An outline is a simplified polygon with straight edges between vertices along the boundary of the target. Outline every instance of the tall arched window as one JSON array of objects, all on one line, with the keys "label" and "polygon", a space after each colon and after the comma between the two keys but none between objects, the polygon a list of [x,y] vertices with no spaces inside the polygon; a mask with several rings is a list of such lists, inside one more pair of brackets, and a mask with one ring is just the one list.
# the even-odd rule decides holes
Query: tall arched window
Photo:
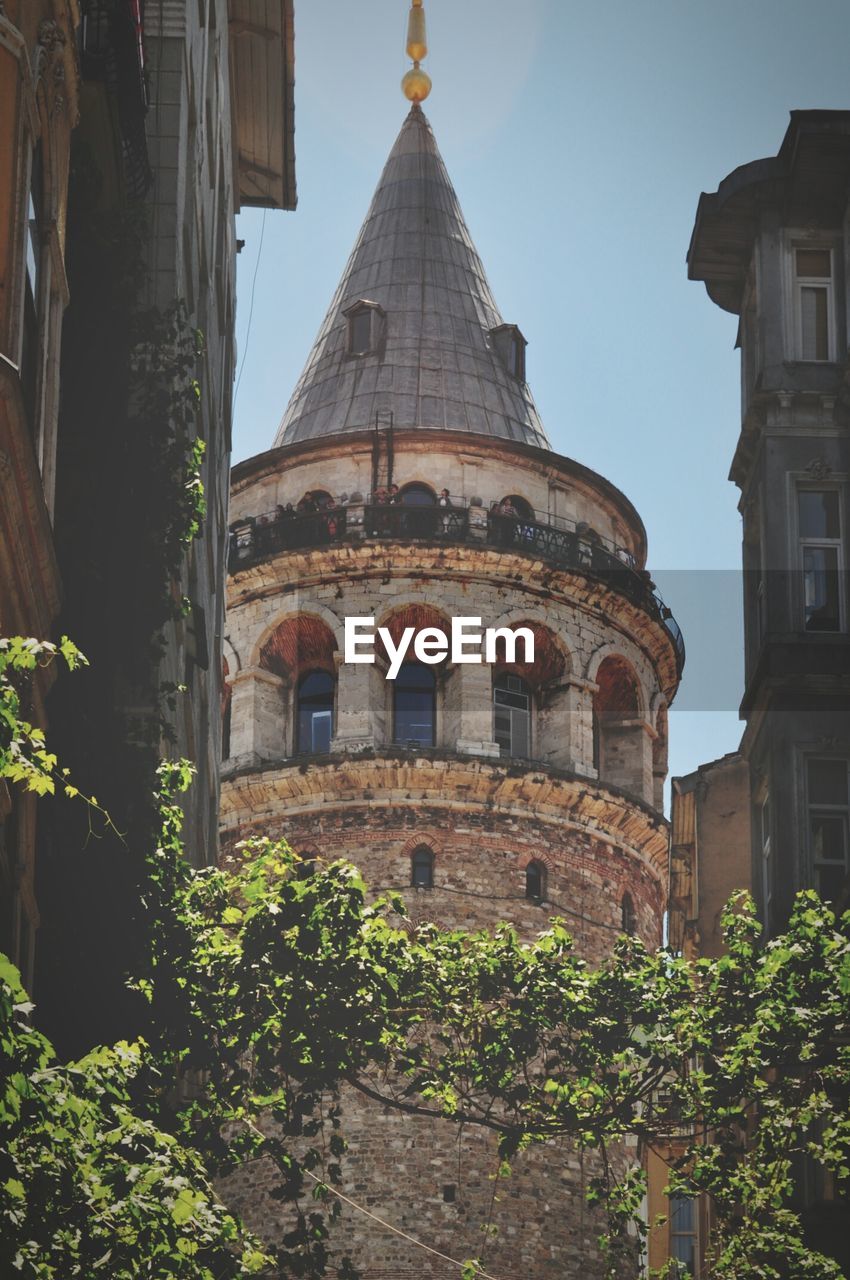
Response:
[{"label": "tall arched window", "polygon": [[394,742],[422,747],[433,747],[435,740],[436,679],[434,671],[428,666],[414,662],[407,662],[402,665],[394,684]]},{"label": "tall arched window", "polygon": [[621,902],[621,924],[622,932],[629,936],[633,936],[636,931],[636,915],[633,900],[630,894],[627,891],[623,896]]},{"label": "tall arched window", "polygon": [[494,737],[503,755],[516,758],[527,759],[531,757],[531,715],[532,695],[530,687],[521,677],[503,672],[494,679]]},{"label": "tall arched window", "polygon": [[539,903],[546,895],[546,868],[540,861],[534,860],[527,865],[525,875],[525,898]]},{"label": "tall arched window", "polygon": [[419,846],[413,853],[411,857],[411,886],[418,888],[425,888],[429,889],[433,887],[434,855],[430,848],[426,846]]},{"label": "tall arched window", "polygon": [[329,752],[333,732],[333,712],[334,678],[325,671],[316,670],[303,675],[299,681],[297,694],[298,748],[299,753],[317,754]]}]

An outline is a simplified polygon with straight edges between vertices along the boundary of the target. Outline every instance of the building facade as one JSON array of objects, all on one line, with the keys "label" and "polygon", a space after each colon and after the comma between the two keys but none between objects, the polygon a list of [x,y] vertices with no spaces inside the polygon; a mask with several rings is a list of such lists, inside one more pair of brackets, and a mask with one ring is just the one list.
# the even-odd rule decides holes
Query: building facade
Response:
[{"label": "building facade", "polygon": [[[507,920],[531,938],[557,913],[569,920],[582,953],[598,963],[623,929],[660,944],[667,871],[667,827],[660,808],[666,765],[666,711],[678,685],[684,654],[680,634],[645,570],[646,533],[631,503],[604,478],[551,450],[527,384],[523,333],[499,313],[426,118],[415,101],[389,157],[362,229],[271,450],[239,465],[233,472],[226,656],[229,694],[222,799],[222,849],[238,859],[238,842],[253,834],[285,837],[308,859],[352,859],[373,890],[402,890],[413,922],[479,928]],[[376,1115],[349,1094],[344,1101],[346,1191],[379,1217],[454,1259],[483,1255],[496,1274],[601,1276],[596,1221],[582,1198],[591,1170],[568,1145],[526,1152],[494,1202],[495,1147],[487,1138],[399,1115]],[[371,665],[345,662],[345,619],[373,618],[393,643],[467,616],[487,627],[525,628],[534,635],[534,656],[497,646],[492,664],[406,661],[389,681],[386,650]],[[339,1246],[367,1276],[449,1275],[452,1268],[347,1209]],[[285,1211],[271,1195],[272,1175],[256,1164],[235,1176],[226,1194],[252,1225],[272,1236],[285,1230]],[[480,1232],[491,1211],[497,1234],[488,1243]]]},{"label": "building facade", "polygon": [[[688,256],[690,278],[703,281],[712,301],[738,318],[737,344],[741,351],[742,422],[730,476],[741,492],[746,685],[740,713],[746,724],[739,752],[673,781],[670,941],[694,954],[717,955],[716,909],[737,887],[752,890],[767,937],[781,931],[797,892],[810,887],[841,911],[850,904],[850,652],[847,545],[850,498],[848,339],[850,248],[850,111],[795,111],[778,154],[743,166],[729,174],[714,193],[701,195]],[[848,1275],[847,1201],[838,1199],[830,1177],[801,1162],[797,1177],[798,1199],[812,1246],[838,1259]],[[705,1250],[707,1206],[694,1204],[696,1273]]]},{"label": "building facade", "polygon": [[690,277],[704,281],[711,300],[737,317],[742,373],[742,425],[730,476],[741,491],[746,661],[742,716],[747,724],[740,749],[750,769],[752,853],[743,881],[752,883],[768,933],[780,928],[798,889],[812,887],[837,905],[847,906],[850,865],[850,649],[847,556],[850,455],[848,432],[848,270],[850,266],[850,111],[797,111],[777,156],[737,168],[713,194],[701,196],[688,258]]},{"label": "building facade", "polygon": [[[50,638],[60,604],[61,586],[52,533],[56,479],[60,339],[68,289],[65,266],[70,136],[79,110],[76,41],[80,15],[75,0],[9,0],[0,7],[0,634]],[[39,913],[35,889],[36,797],[14,795],[0,781],[0,948],[14,960],[27,984],[32,982]],[[27,713],[34,724],[44,727],[50,672],[38,672],[27,691]]]},{"label": "building facade", "polygon": [[[0,797],[3,946],[20,962],[45,1027],[68,1053],[132,1029],[123,976],[132,962],[135,855],[151,835],[154,768],[162,753],[190,758],[197,778],[186,800],[187,855],[197,867],[217,857],[226,524],[235,343],[235,212],[247,205],[294,208],[293,0],[262,5],[261,21],[251,0],[167,0],[145,5],[142,0],[13,0],[0,6],[0,228],[0,351],[0,463],[2,542],[0,549],[0,627],[4,634],[70,635],[91,661],[89,669],[32,691],[33,713],[80,787],[107,807],[116,826],[92,842],[82,806],[42,805]],[[206,513],[193,539],[185,496],[188,481],[202,483]],[[204,441],[204,459],[191,470],[193,437]]]}]

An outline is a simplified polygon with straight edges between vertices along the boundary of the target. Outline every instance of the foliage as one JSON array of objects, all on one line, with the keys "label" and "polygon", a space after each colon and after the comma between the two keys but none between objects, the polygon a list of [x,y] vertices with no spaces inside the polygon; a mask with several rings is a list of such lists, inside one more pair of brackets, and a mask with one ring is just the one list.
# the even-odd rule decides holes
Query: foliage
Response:
[{"label": "foliage", "polygon": [[215,1280],[255,1274],[266,1268],[267,1257],[244,1234],[235,1218],[218,1202],[198,1154],[144,1117],[144,1099],[154,1095],[158,1086],[144,1044],[119,1043],[64,1066],[56,1063],[46,1039],[29,1026],[30,1005],[14,968],[4,958],[0,962],[0,1126],[4,1135],[0,1157],[0,1274],[38,1280],[105,1274],[113,1280],[181,1280]]},{"label": "foliage", "polygon": [[[8,966],[0,974],[1,1052],[0,1260],[35,1278],[95,1273],[100,1262],[114,1276],[241,1276],[270,1265],[278,1275],[324,1275],[345,1145],[337,1093],[343,1082],[379,1103],[444,1122],[492,1130],[504,1163],[531,1144],[566,1136],[595,1157],[599,1172],[589,1193],[607,1214],[611,1276],[632,1256],[643,1188],[642,1172],[624,1157],[624,1139],[635,1139],[673,1157],[672,1186],[687,1195],[708,1194],[717,1220],[710,1275],[728,1280],[837,1280],[836,1264],[807,1247],[793,1197],[794,1163],[805,1156],[847,1189],[850,1172],[850,913],[839,919],[812,894],[801,894],[785,934],[761,946],[752,903],[741,901],[725,920],[726,953],[720,960],[687,961],[622,937],[602,967],[590,969],[560,922],[529,944],[504,924],[492,934],[410,927],[399,898],[370,901],[358,872],[347,863],[307,867],[283,844],[261,840],[244,847],[241,869],[193,871],[182,856],[179,794],[192,780],[188,765],[161,765],[161,837],[149,856],[139,909],[145,924],[146,958],[134,981],[150,1012],[144,1042],[99,1050],[66,1068],[53,1063],[45,1041],[28,1027],[29,1006]],[[277,1169],[279,1198],[292,1205],[292,1229],[261,1256],[211,1191],[211,1180],[261,1156]],[[22,785],[56,771],[39,738],[19,722],[11,678],[51,653],[17,641],[2,650],[3,746]],[[482,1274],[478,1263],[466,1263],[465,1275]]]},{"label": "foliage", "polygon": [[134,318],[134,345],[131,355],[131,430],[138,453],[148,452],[145,482],[150,502],[155,500],[159,519],[146,523],[147,549],[167,580],[178,578],[187,546],[199,536],[206,509],[201,470],[206,444],[197,434],[201,389],[195,374],[198,361],[203,352],[203,334],[189,325],[185,305],[178,301],[166,310],[152,309]]}]

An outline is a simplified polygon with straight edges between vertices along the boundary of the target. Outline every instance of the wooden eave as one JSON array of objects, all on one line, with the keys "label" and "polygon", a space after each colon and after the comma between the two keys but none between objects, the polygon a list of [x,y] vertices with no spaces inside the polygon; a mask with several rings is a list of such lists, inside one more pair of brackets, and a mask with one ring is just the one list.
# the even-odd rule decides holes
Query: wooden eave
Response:
[{"label": "wooden eave", "polygon": [[235,169],[240,206],[293,210],[297,204],[294,149],[294,27],[293,0],[228,0],[229,25],[231,49],[231,83]]}]

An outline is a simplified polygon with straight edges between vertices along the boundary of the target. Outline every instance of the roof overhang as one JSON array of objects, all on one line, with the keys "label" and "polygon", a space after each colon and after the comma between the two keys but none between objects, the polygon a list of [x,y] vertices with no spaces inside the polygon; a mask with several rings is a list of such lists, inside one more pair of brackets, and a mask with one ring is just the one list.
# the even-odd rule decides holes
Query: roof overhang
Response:
[{"label": "roof overhang", "polygon": [[296,206],[294,135],[294,23],[293,0],[228,0],[230,46],[235,180],[240,206],[293,210]]},{"label": "roof overhang", "polygon": [[809,110],[791,112],[791,121],[778,155],[741,166],[723,180],[715,193],[701,194],[687,258],[689,279],[704,280],[708,294],[717,305],[734,314],[740,314],[742,298],[762,211],[772,207],[780,211],[783,225],[840,226],[848,198],[850,175],[850,111]]}]

